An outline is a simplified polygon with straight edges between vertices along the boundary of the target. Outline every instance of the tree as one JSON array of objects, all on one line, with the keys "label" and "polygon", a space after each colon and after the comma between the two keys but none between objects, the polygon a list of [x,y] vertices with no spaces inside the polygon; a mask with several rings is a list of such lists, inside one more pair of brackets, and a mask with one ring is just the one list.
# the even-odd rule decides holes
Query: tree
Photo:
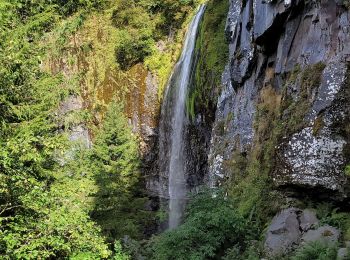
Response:
[{"label": "tree", "polygon": [[184,223],[176,229],[164,233],[155,238],[151,245],[152,250],[151,259],[157,259],[161,260],[170,259],[210,259],[223,254],[228,247],[236,245],[244,249],[248,241],[253,237],[254,225],[248,225],[248,221],[237,212],[229,200],[220,191],[214,197],[212,193],[202,192],[194,197],[189,204]]},{"label": "tree", "polygon": [[134,136],[122,111],[122,107],[113,102],[109,106],[102,127],[98,133],[95,142],[89,161],[99,189],[95,198],[95,207],[92,216],[102,228],[105,234],[111,242],[126,235],[139,239],[142,235],[142,227],[144,223],[148,221],[150,213],[144,210],[146,200],[143,195],[140,181],[138,144],[136,136]]}]

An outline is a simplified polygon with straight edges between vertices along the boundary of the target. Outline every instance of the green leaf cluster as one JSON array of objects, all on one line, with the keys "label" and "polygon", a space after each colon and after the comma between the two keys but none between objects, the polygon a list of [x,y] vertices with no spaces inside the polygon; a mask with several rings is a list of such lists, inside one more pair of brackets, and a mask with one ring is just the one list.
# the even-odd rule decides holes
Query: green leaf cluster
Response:
[{"label": "green leaf cluster", "polygon": [[228,45],[224,31],[226,22],[227,13],[229,9],[229,2],[224,0],[211,0],[207,2],[207,7],[199,30],[199,34],[196,43],[196,63],[193,81],[191,85],[190,91],[186,105],[188,113],[193,120],[196,113],[201,113],[212,116],[213,111],[216,109],[216,102],[219,91],[221,87],[221,77],[228,59]]},{"label": "green leaf cluster", "polygon": [[311,259],[324,260],[330,260],[337,259],[337,247],[335,246],[331,246],[323,244],[319,242],[312,242],[308,244],[307,244],[299,249],[297,251],[293,257],[291,257],[291,260],[307,260]]},{"label": "green leaf cluster", "polygon": [[35,259],[62,258],[82,254],[89,254],[95,258],[107,258],[111,253],[98,227],[90,218],[91,204],[89,196],[96,191],[95,180],[74,163],[60,164],[58,160],[61,154],[73,149],[57,121],[57,115],[60,103],[67,97],[78,90],[62,73],[53,74],[45,72],[40,68],[47,48],[42,42],[42,37],[59,24],[60,19],[65,16],[88,6],[88,1],[81,2],[71,1],[0,1],[0,38],[0,61],[2,65],[0,69],[0,169],[0,259]]},{"label": "green leaf cluster", "polygon": [[162,39],[181,26],[186,17],[199,1],[190,0],[182,1],[167,0],[163,1],[155,0],[117,0],[113,5],[112,22],[118,31],[118,35],[115,50],[116,59],[121,68],[125,70],[135,64],[142,61],[148,56],[156,52],[156,41]]},{"label": "green leaf cluster", "polygon": [[[156,41],[163,39],[175,29],[180,27],[194,6],[194,1],[157,0],[111,1],[92,0],[66,1],[56,0],[48,1],[2,0],[0,4],[0,101],[0,203],[0,259],[102,259],[111,257],[115,259],[131,259],[123,251],[119,239],[129,236],[134,239],[144,239],[143,229],[151,224],[153,215],[145,210],[146,199],[142,189],[143,185],[139,172],[138,138],[132,134],[122,108],[114,102],[109,106],[101,127],[96,132],[93,148],[89,150],[79,144],[68,142],[66,131],[77,125],[87,123],[92,117],[88,111],[71,112],[64,115],[59,114],[61,104],[68,97],[79,94],[80,75],[70,75],[69,69],[60,67],[61,56],[70,51],[72,35],[78,33],[92,12],[100,12],[112,19],[115,31],[115,57],[121,68],[126,68],[157,52]],[[81,45],[84,54],[97,51],[90,41]],[[47,69],[50,58],[58,60],[57,69]]]},{"label": "green leaf cluster", "polygon": [[132,132],[124,115],[122,107],[113,102],[109,105],[103,125],[97,134],[94,146],[89,156],[87,163],[90,163],[90,170],[94,176],[98,190],[96,194],[94,203],[95,207],[92,213],[93,219],[101,226],[104,233],[111,242],[117,238],[122,238],[127,235],[133,238],[142,238],[142,229],[147,223],[151,216],[150,212],[145,211],[144,206],[147,200],[144,196],[142,186],[140,182],[140,174],[139,170],[140,162],[137,138]]},{"label": "green leaf cluster", "polygon": [[250,239],[254,238],[255,228],[254,224],[248,222],[246,218],[239,214],[232,202],[219,191],[213,195],[207,192],[201,193],[195,196],[190,202],[184,223],[175,230],[168,231],[155,238],[152,245],[152,254],[151,259],[210,259],[222,256],[229,247],[236,245],[240,252],[244,251]]}]

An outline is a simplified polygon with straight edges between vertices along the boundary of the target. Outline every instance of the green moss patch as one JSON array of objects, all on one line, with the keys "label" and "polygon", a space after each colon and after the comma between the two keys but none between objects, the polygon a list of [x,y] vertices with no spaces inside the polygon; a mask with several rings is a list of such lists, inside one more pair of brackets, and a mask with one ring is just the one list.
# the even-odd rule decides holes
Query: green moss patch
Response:
[{"label": "green moss patch", "polygon": [[197,62],[194,75],[193,83],[188,96],[187,109],[188,114],[193,118],[196,113],[200,112],[206,114],[210,114],[215,111],[216,101],[221,85],[221,77],[228,59],[228,45],[225,36],[225,28],[226,18],[229,6],[228,0],[210,0],[207,4],[207,8],[203,18],[196,44],[196,52]]}]

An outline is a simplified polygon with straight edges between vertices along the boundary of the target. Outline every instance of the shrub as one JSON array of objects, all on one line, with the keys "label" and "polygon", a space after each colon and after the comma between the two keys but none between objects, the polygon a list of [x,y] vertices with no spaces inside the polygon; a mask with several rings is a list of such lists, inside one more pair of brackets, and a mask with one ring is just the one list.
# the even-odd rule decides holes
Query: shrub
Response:
[{"label": "shrub", "polygon": [[337,247],[333,246],[329,246],[321,243],[319,242],[312,242],[308,244],[307,244],[298,250],[297,251],[295,255],[290,259],[292,260],[333,260],[337,258]]},{"label": "shrub", "polygon": [[326,224],[330,225],[342,230],[344,233],[344,238],[349,240],[350,236],[350,214],[347,212],[343,212],[338,209],[340,208],[332,208],[332,204],[326,203],[322,203],[317,206],[317,215],[320,220],[320,225]]},{"label": "shrub", "polygon": [[248,240],[252,238],[254,233],[254,225],[248,225],[246,219],[242,217],[228,199],[220,191],[214,196],[206,192],[202,192],[193,199],[189,206],[184,223],[175,230],[168,231],[155,238],[152,245],[152,259],[208,259],[222,254],[227,247],[237,244],[240,248],[244,249]]},{"label": "shrub", "polygon": [[102,127],[97,133],[94,145],[91,154],[86,163],[90,165],[90,169],[100,190],[95,195],[95,208],[92,213],[92,217],[102,228],[102,230],[110,242],[127,235],[133,238],[140,238],[142,235],[142,224],[146,222],[149,218],[149,212],[144,211],[144,206],[147,200],[142,197],[142,189],[140,185],[138,144],[137,140],[129,126],[126,118],[123,113],[122,107],[113,102],[109,105]]}]

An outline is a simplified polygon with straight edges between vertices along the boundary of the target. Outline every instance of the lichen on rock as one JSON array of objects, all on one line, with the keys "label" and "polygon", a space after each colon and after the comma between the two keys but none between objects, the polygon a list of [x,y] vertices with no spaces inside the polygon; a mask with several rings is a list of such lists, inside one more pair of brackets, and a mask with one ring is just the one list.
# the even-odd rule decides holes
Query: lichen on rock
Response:
[{"label": "lichen on rock", "polygon": [[[347,178],[343,170],[349,162],[348,150],[350,138],[347,130],[350,117],[349,96],[350,26],[349,11],[341,4],[334,0],[318,2],[314,1],[275,1],[247,0],[242,4],[231,0],[226,31],[230,41],[230,55],[228,65],[223,75],[223,90],[219,96],[209,158],[211,182],[218,184],[232,173],[225,165],[225,161],[230,160],[239,153],[260,155],[255,149],[270,149],[274,155],[270,173],[276,187],[314,188],[322,193],[326,190],[334,194],[334,198],[347,198]],[[264,125],[265,116],[261,117],[261,109],[265,105],[262,96],[267,88],[273,89],[281,98],[281,104],[267,121],[269,125],[270,137],[260,136],[263,132],[254,126]],[[219,135],[215,130],[225,119],[229,113],[233,113],[234,117]],[[266,145],[266,138],[273,138],[273,147]]]}]

